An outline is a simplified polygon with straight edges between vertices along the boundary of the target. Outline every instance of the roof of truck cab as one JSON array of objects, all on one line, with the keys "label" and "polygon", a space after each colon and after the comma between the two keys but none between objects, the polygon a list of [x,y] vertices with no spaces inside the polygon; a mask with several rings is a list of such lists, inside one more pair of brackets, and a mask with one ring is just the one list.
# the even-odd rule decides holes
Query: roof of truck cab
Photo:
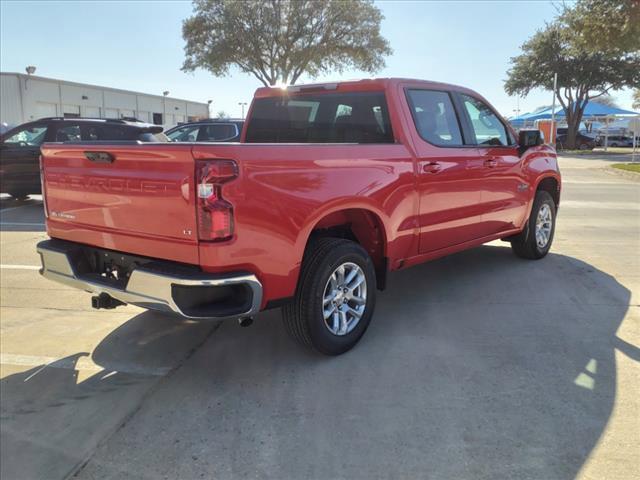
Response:
[{"label": "roof of truck cab", "polygon": [[256,90],[254,97],[258,98],[307,93],[323,91],[364,91],[383,90],[392,88],[399,84],[407,84],[418,85],[425,88],[440,90],[453,90],[463,92],[476,93],[468,88],[456,85],[439,82],[408,78],[397,78],[384,78],[364,79],[294,85],[283,87],[261,87]]}]

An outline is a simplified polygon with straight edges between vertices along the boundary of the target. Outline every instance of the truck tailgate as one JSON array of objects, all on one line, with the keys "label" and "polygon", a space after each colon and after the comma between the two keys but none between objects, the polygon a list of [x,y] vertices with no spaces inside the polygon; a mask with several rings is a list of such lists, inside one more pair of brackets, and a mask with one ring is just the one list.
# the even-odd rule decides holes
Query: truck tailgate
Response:
[{"label": "truck tailgate", "polygon": [[50,236],[110,249],[193,264],[198,264],[198,251],[194,181],[194,163],[190,145],[154,144],[103,145],[97,144],[45,144],[42,148],[43,181],[48,232]]}]

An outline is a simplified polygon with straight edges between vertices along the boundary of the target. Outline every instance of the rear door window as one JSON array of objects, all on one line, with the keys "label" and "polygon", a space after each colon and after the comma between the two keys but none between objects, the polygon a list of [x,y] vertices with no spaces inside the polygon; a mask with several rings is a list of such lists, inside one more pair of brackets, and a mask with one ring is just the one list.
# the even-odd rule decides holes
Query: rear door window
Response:
[{"label": "rear door window", "polygon": [[217,142],[230,141],[238,136],[238,130],[236,125],[231,123],[225,124],[215,124],[205,125],[200,127],[200,132],[198,136],[198,141],[213,142]]},{"label": "rear door window", "polygon": [[109,140],[118,141],[135,139],[137,133],[132,129],[126,128],[114,125],[101,125],[98,131],[98,135],[100,140]]},{"label": "rear door window", "polygon": [[439,146],[461,146],[463,142],[460,126],[449,93],[443,91],[416,89],[409,89],[407,93],[407,97],[416,128],[421,138],[432,144]]},{"label": "rear door window", "polygon": [[246,143],[394,143],[385,96],[383,92],[345,92],[346,93],[298,94],[289,96],[262,98],[254,100],[251,117],[247,126]]},{"label": "rear door window", "polygon": [[81,128],[79,124],[63,124],[55,126],[56,130],[55,135],[55,142],[78,142],[82,141]]}]

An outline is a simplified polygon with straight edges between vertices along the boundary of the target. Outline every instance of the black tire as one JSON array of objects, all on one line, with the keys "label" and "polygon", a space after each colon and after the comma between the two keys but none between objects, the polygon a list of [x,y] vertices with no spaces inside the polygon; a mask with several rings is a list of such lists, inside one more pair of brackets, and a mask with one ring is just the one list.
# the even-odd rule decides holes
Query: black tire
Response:
[{"label": "black tire", "polygon": [[[346,352],[355,346],[366,330],[371,320],[375,306],[376,278],[374,265],[368,253],[358,244],[352,241],[338,238],[320,238],[311,242],[306,251],[294,300],[283,308],[283,320],[286,329],[293,339],[300,344],[326,355],[338,355]],[[323,296],[330,277],[338,267],[348,262],[355,264],[361,269],[366,281],[366,299],[364,311],[358,321],[350,332],[339,335],[332,333],[325,323],[323,312]]]},{"label": "black tire", "polygon": [[[544,191],[537,191],[530,216],[523,232],[511,240],[512,251],[519,257],[527,259],[540,259],[547,255],[553,241],[555,231],[556,217],[556,206],[554,200],[548,192]],[[536,224],[539,212],[546,205],[550,209],[551,219],[550,231],[547,242],[544,246],[540,246],[536,239]]]},{"label": "black tire", "polygon": [[9,194],[14,200],[18,200],[20,201],[25,200],[27,199],[29,195],[27,193],[21,192],[9,192]]}]

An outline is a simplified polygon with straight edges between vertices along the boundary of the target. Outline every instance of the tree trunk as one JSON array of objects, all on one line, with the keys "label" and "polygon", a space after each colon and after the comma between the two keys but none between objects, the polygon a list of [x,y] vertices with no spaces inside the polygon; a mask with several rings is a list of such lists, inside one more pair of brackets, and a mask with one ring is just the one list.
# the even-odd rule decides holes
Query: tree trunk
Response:
[{"label": "tree trunk", "polygon": [[577,147],[576,143],[576,139],[579,128],[580,121],[576,121],[577,116],[573,115],[571,119],[567,119],[568,127],[566,140],[563,146],[567,149],[576,149]]},{"label": "tree trunk", "polygon": [[[570,112],[565,110],[567,123],[568,127],[566,140],[563,145],[563,148],[568,149],[578,149],[579,147],[577,140],[578,133],[584,110],[584,106],[580,108],[576,106],[574,110],[572,105]],[[583,102],[577,103],[575,104],[580,104]]]}]

